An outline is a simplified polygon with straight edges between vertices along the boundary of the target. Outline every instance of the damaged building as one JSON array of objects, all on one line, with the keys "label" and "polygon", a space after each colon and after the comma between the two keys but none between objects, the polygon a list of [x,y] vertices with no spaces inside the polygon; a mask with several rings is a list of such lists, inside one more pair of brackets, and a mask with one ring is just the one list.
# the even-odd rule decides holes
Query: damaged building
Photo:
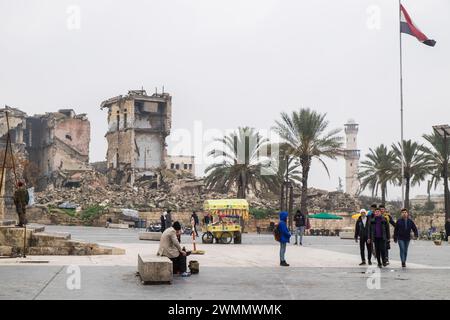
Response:
[{"label": "damaged building", "polygon": [[132,185],[137,181],[157,179],[159,169],[166,168],[167,150],[166,137],[170,134],[172,110],[172,98],[170,94],[166,93],[147,95],[146,90],[132,90],[125,96],[118,96],[102,102],[101,109],[108,108],[108,130],[105,136],[108,144],[107,155],[107,172],[110,182],[123,185],[128,183]]},{"label": "damaged building", "polygon": [[76,185],[77,180],[71,181],[71,177],[81,171],[89,170],[90,123],[85,113],[78,115],[71,109],[61,109],[57,112],[47,113],[43,115],[37,115],[27,118],[26,123],[25,139],[30,163],[34,164],[38,173],[39,173],[36,188],[40,190],[52,183],[55,187]]}]

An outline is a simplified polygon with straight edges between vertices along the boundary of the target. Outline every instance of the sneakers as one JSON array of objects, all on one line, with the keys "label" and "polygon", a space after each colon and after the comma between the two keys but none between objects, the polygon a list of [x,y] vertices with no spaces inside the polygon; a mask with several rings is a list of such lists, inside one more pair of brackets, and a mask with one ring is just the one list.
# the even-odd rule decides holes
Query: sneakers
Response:
[{"label": "sneakers", "polygon": [[406,268],[406,263],[404,262],[402,262],[402,267],[405,268]]},{"label": "sneakers", "polygon": [[295,242],[294,245],[297,245],[299,243]]},{"label": "sneakers", "polygon": [[358,265],[361,266],[366,265],[366,263],[367,262],[363,261]]},{"label": "sneakers", "polygon": [[290,265],[285,261],[281,261],[283,262],[280,262],[280,266],[286,266],[286,267]]},{"label": "sneakers", "polygon": [[378,268],[382,268],[382,264],[378,264]]},{"label": "sneakers", "polygon": [[371,265],[372,265],[372,263],[369,259],[368,264]]},{"label": "sneakers", "polygon": [[383,262],[383,266],[385,267],[390,263],[387,262]]},{"label": "sneakers", "polygon": [[190,277],[191,275],[191,273],[189,272],[183,272],[182,274],[181,272],[181,277]]}]

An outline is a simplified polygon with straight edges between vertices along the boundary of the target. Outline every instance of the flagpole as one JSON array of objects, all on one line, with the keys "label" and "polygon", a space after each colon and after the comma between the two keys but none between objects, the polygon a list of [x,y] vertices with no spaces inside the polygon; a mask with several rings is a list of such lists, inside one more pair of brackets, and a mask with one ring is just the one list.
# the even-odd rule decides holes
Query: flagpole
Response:
[{"label": "flagpole", "polygon": [[400,103],[401,125],[401,139],[400,143],[401,149],[401,177],[402,199],[402,206],[405,207],[405,198],[404,191],[405,187],[404,180],[404,149],[403,145],[404,137],[404,123],[403,96],[403,82],[402,69],[403,71],[402,62],[402,44],[401,21],[401,0],[399,0],[399,38],[400,60]]}]

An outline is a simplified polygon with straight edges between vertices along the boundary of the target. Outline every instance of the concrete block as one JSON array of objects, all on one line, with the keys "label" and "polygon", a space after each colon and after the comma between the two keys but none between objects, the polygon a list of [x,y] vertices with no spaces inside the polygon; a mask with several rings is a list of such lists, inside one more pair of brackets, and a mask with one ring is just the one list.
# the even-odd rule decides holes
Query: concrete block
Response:
[{"label": "concrete block", "polygon": [[107,246],[100,245],[93,249],[91,255],[123,255],[127,252],[126,251],[125,249]]},{"label": "concrete block", "polygon": [[0,246],[0,256],[11,256],[12,254],[12,249],[14,249],[10,246]]},{"label": "concrete block", "polygon": [[117,229],[129,229],[129,225],[127,224],[121,224],[109,223],[108,226],[108,228]]},{"label": "concrete block", "polygon": [[172,262],[169,258],[155,255],[142,255],[138,254],[138,271],[140,276],[143,283],[157,283],[166,282],[170,283],[173,279],[173,267]]},{"label": "concrete block", "polygon": [[160,241],[162,233],[160,232],[139,232],[139,240],[145,240]]},{"label": "concrete block", "polygon": [[6,220],[0,220],[0,226],[14,226],[16,225],[16,221],[14,220],[8,220],[4,219]]},{"label": "concrete block", "polygon": [[71,247],[31,247],[27,248],[27,255],[37,255],[41,256],[54,255],[60,255],[64,256],[66,255],[70,255],[71,251]]},{"label": "concrete block", "polygon": [[45,231],[45,226],[36,224],[28,224],[27,227],[27,229],[31,229],[34,233],[40,233]]},{"label": "concrete block", "polygon": [[[15,227],[7,226],[0,226],[0,246],[24,247],[24,228]],[[32,233],[32,230],[27,228],[26,242],[26,246],[30,245]]]}]

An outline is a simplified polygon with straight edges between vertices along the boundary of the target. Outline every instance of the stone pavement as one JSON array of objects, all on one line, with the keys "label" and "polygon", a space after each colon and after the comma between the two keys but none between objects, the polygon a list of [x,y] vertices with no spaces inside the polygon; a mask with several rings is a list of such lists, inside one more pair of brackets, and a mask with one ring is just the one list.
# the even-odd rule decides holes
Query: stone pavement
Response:
[{"label": "stone pavement", "polygon": [[[278,246],[270,235],[245,234],[242,245],[198,244],[199,248],[206,251],[206,255],[192,255],[188,259],[200,261],[200,274],[185,278],[175,277],[172,285],[142,286],[136,274],[138,253],[156,253],[158,242],[138,241],[138,230],[117,230],[83,227],[50,227],[46,230],[71,232],[73,238],[97,242],[126,249],[126,254],[121,256],[30,256],[25,259],[0,259],[0,299],[349,299],[372,298],[405,299],[411,298],[428,299],[450,299],[450,247],[447,243],[439,247],[430,242],[416,241],[410,245],[410,263],[405,271],[399,266],[397,245],[392,244],[391,265],[381,270],[359,267],[359,247],[351,240],[342,240],[336,237],[306,237],[303,247],[289,245],[287,251],[287,260],[292,266],[288,268],[278,267]],[[80,289],[74,288],[74,272],[78,267],[80,272]],[[182,244],[191,249],[189,237],[183,237]]]}]

